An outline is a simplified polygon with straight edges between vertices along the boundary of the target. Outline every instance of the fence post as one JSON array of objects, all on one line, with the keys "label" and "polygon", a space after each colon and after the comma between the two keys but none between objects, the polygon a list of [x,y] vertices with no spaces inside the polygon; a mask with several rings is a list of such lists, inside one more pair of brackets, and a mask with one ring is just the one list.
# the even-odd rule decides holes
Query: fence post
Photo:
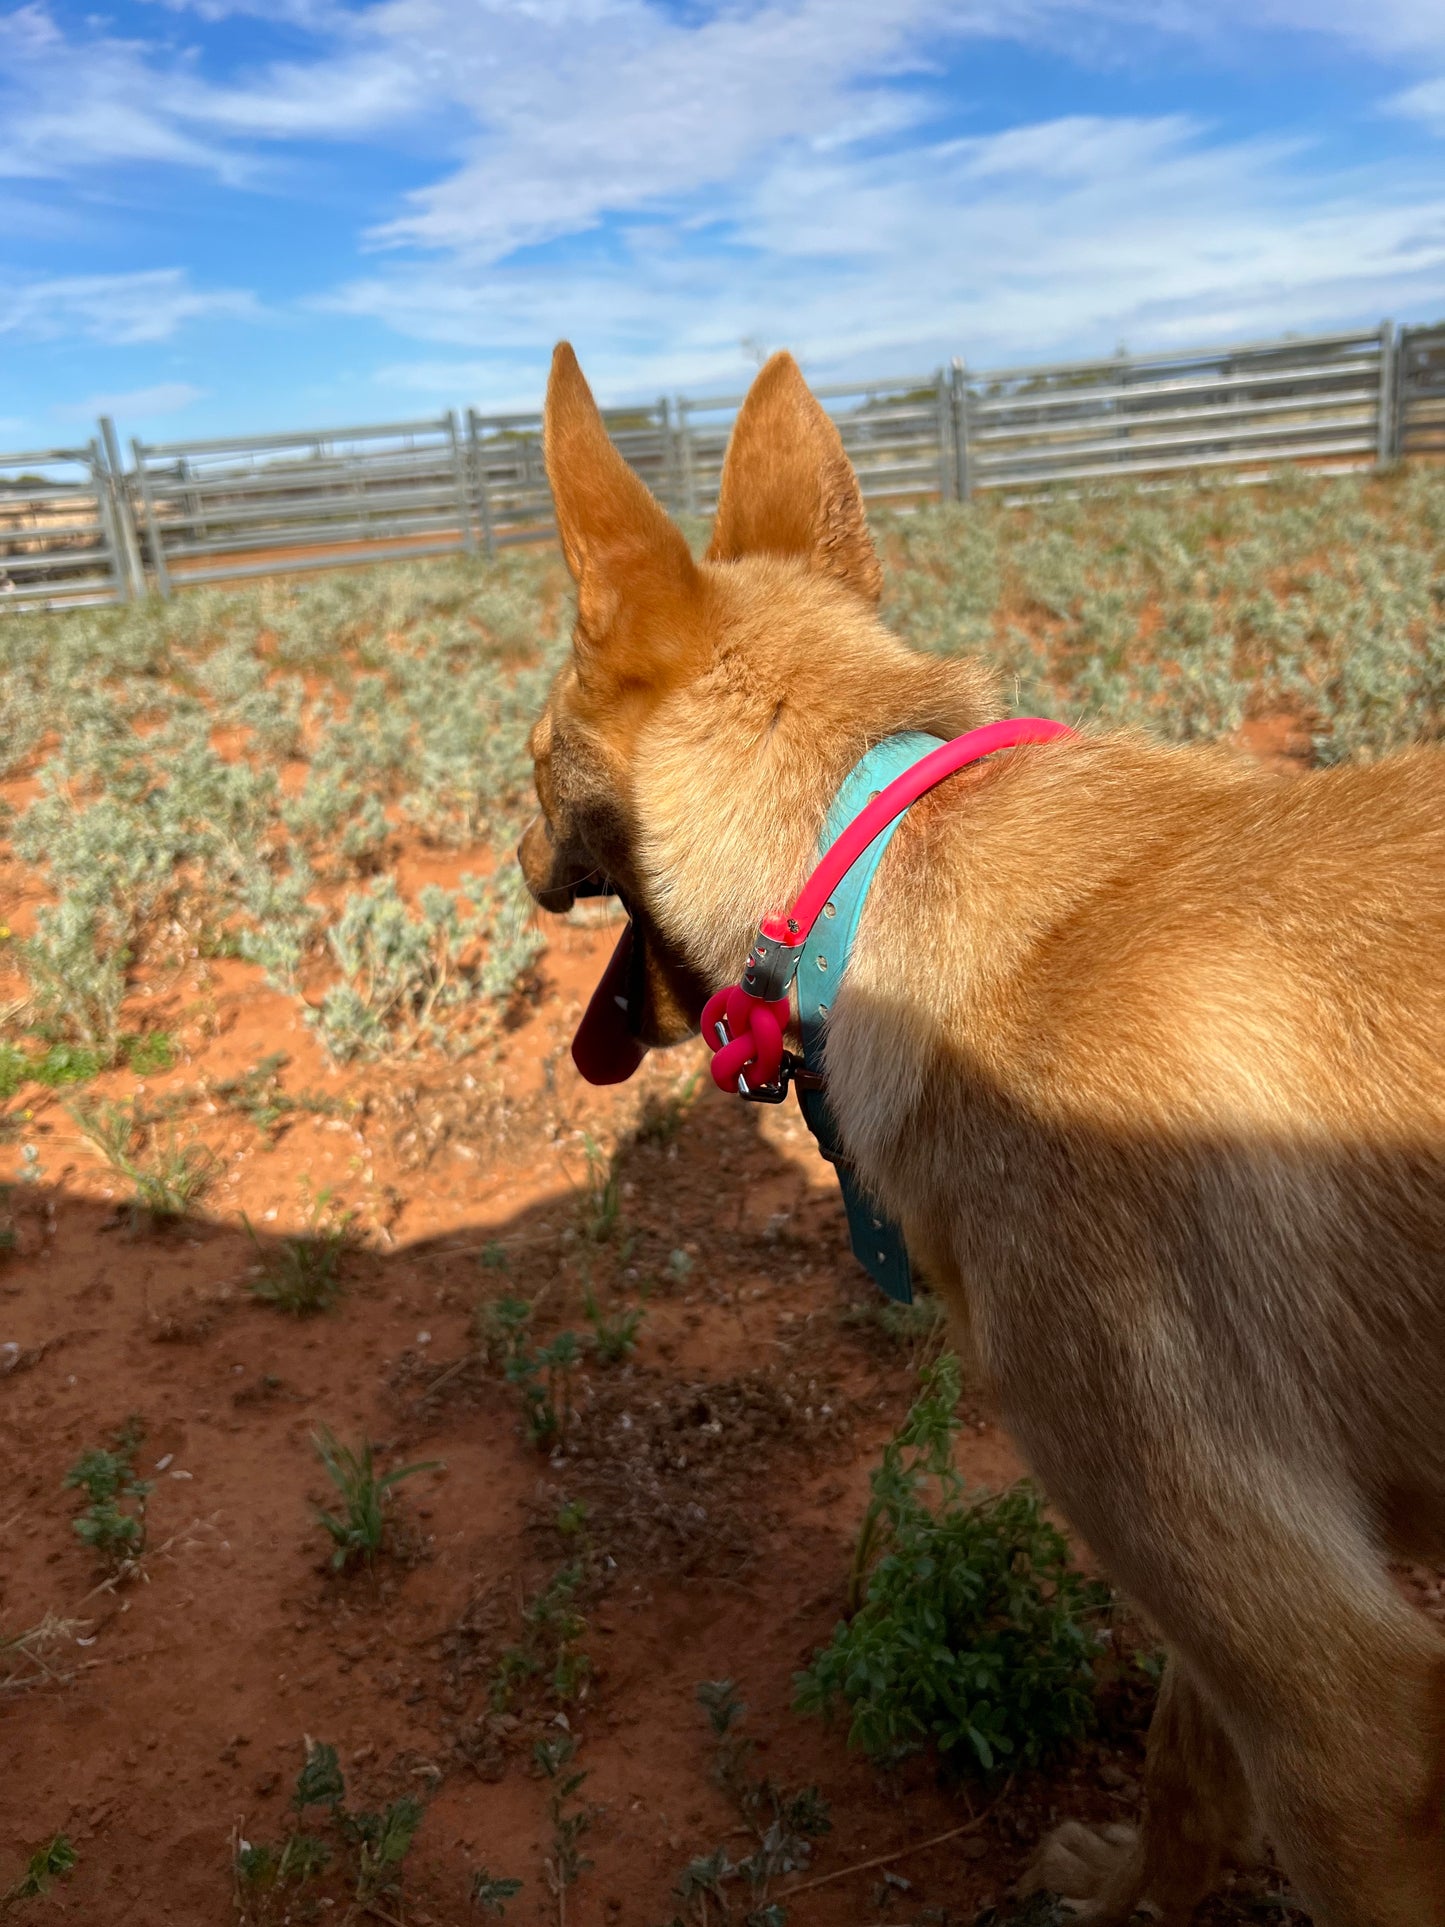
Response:
[{"label": "fence post", "polygon": [[468,408],[467,435],[474,489],[483,540],[484,552],[489,559],[495,554],[495,539],[485,467],[484,451],[480,429],[480,419],[475,408]]},{"label": "fence post", "polygon": [[955,499],[962,501],[970,499],[972,491],[972,479],[969,460],[968,421],[968,383],[966,367],[963,359],[954,357],[951,371],[952,409],[955,467]]},{"label": "fence post", "polygon": [[1387,319],[1380,328],[1380,366],[1377,411],[1377,467],[1387,467],[1399,455],[1395,419],[1395,385],[1394,372],[1396,348],[1394,323]]},{"label": "fence post", "polygon": [[118,552],[118,563],[124,599],[130,601],[144,596],[146,589],[145,576],[126,478],[113,421],[109,416],[101,416],[99,422],[112,502]]},{"label": "fence post", "polygon": [[93,437],[86,447],[84,454],[94,492],[101,551],[119,601],[129,602],[131,598],[123,549],[117,524],[114,493],[100,440]]},{"label": "fence post", "polygon": [[654,406],[659,435],[660,467],[657,486],[654,492],[668,512],[675,515],[678,507],[677,498],[674,451],[668,398],[659,396]]},{"label": "fence post", "polygon": [[1392,410],[1392,430],[1393,452],[1396,459],[1403,459],[1408,449],[1409,435],[1409,380],[1411,345],[1414,331],[1407,327],[1398,330],[1394,358]]},{"label": "fence post", "polygon": [[466,480],[465,463],[462,452],[456,413],[450,409],[444,419],[451,450],[453,474],[463,548],[468,553],[475,553],[475,540]]},{"label": "fence post", "polygon": [[678,423],[678,438],[681,479],[682,512],[691,517],[698,515],[692,427],[689,417],[689,405],[685,397],[678,396],[674,402]]},{"label": "fence post", "polygon": [[938,459],[938,492],[941,503],[953,499],[956,480],[956,458],[953,446],[952,397],[948,371],[940,366],[936,376],[935,412]]},{"label": "fence post", "polygon": [[172,598],[172,587],[164,555],[149,476],[146,466],[143,443],[132,437],[132,447],[136,474],[141,490],[148,538],[157,587],[163,599],[168,600]]}]

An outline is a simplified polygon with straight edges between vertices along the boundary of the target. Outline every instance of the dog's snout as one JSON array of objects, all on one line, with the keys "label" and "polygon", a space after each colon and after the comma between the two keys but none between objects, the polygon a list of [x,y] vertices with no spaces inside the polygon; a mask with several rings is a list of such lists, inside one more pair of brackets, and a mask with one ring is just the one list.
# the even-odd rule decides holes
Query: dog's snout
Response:
[{"label": "dog's snout", "polygon": [[552,831],[544,813],[539,812],[526,827],[517,847],[517,860],[529,892],[542,909],[555,914],[564,914],[571,909],[574,899],[573,879],[560,857]]}]

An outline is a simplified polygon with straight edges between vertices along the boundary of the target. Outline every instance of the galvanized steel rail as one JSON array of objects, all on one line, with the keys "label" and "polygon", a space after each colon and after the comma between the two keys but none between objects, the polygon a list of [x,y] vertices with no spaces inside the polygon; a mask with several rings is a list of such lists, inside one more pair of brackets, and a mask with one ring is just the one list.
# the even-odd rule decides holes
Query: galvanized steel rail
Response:
[{"label": "galvanized steel rail", "polygon": [[108,419],[101,419],[99,434],[84,446],[26,451],[0,455],[0,609],[108,604],[127,601],[145,588],[119,466],[113,459],[114,431]]},{"label": "galvanized steel rail", "polygon": [[[555,527],[542,457],[540,412],[489,414],[474,409],[416,421],[197,441],[132,444],[133,468],[124,474],[111,423],[84,447],[0,456],[0,609],[123,601],[147,591],[370,561],[496,548],[550,537]],[[904,508],[999,488],[1016,500],[1046,488],[1223,469],[1251,478],[1287,462],[1324,470],[1387,464],[1402,454],[1445,454],[1445,325],[1398,332],[1388,323],[1371,330],[1061,364],[972,371],[963,362],[920,376],[819,386],[870,502]],[[712,513],[739,393],[603,411],[622,454],[674,513],[702,516]]]},{"label": "galvanized steel rail", "polygon": [[143,515],[147,558],[163,597],[178,583],[220,581],[399,556],[416,557],[473,549],[475,537],[466,462],[455,414],[432,419],[263,436],[152,444],[133,441],[133,477]]},{"label": "galvanized steel rail", "polygon": [[1395,429],[1399,454],[1445,456],[1445,324],[1434,327],[1402,331],[1397,350],[1396,419]]},{"label": "galvanized steel rail", "polygon": [[964,378],[970,489],[1009,488],[1224,467],[1248,472],[1284,461],[1351,466],[1390,457],[1380,433],[1390,394],[1392,327],[1364,333],[1067,364],[1052,368],[1015,367]]}]

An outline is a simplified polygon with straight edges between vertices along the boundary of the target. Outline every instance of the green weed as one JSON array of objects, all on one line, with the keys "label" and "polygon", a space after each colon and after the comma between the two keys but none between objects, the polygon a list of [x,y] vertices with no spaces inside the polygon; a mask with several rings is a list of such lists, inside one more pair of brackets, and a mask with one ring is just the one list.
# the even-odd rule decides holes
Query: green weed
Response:
[{"label": "green weed", "polygon": [[0,1045],[0,1102],[13,1095],[28,1081],[53,1089],[89,1080],[106,1068],[106,1061],[98,1051],[67,1044],[55,1044],[38,1053],[27,1053],[8,1045]]},{"label": "green weed", "polygon": [[607,1155],[589,1134],[584,1133],[583,1140],[587,1169],[587,1176],[581,1199],[582,1230],[585,1237],[596,1243],[604,1243],[616,1237],[621,1221],[621,1178],[617,1153]]},{"label": "green weed", "polygon": [[919,1397],[871,1477],[872,1496],[858,1540],[851,1591],[854,1609],[796,1680],[798,1709],[828,1716],[840,1703],[849,1713],[849,1741],[876,1759],[889,1763],[930,1744],[947,1765],[960,1771],[1039,1765],[1077,1740],[1092,1720],[1096,1621],[1108,1603],[1108,1592],[1072,1568],[1064,1536],[1044,1518],[1038,1496],[1024,1481],[1000,1494],[967,1500],[951,1456],[959,1382],[958,1360],[946,1353],[922,1373]]},{"label": "green weed", "polygon": [[1393,478],[1283,476],[1265,487],[1243,488],[1205,479],[1160,493],[1126,486],[1087,488],[1013,508],[996,498],[881,521],[891,560],[884,613],[911,641],[942,653],[974,652],[1000,669],[1013,707],[1110,724],[1131,723],[1174,741],[1226,736],[1249,714],[1290,706],[1310,715],[1321,760],[1370,755],[1440,735],[1445,668],[1440,615],[1442,481],[1438,473],[1418,470]]},{"label": "green weed", "polygon": [[75,1534],[115,1572],[134,1570],[144,1551],[146,1539],[146,1501],[153,1485],[134,1475],[134,1456],[144,1436],[140,1420],[132,1416],[113,1437],[109,1447],[88,1449],[68,1472],[64,1482],[66,1489],[82,1489],[90,1503],[72,1522]]},{"label": "green weed", "polygon": [[30,1854],[24,1873],[0,1895],[0,1905],[9,1906],[45,1895],[56,1880],[68,1878],[78,1863],[78,1857],[67,1835],[61,1831]]},{"label": "green weed", "polygon": [[559,1898],[593,1865],[581,1850],[581,1843],[592,1826],[592,1810],[578,1801],[578,1795],[588,1773],[571,1769],[577,1746],[574,1736],[567,1734],[553,1740],[538,1741],[534,1747],[534,1761],[549,1783],[548,1808],[552,1831],[551,1851],[544,1864],[549,1885]]},{"label": "green weed", "polygon": [[523,1887],[523,1882],[515,1878],[496,1876],[483,1867],[474,1875],[470,1893],[471,1904],[485,1913],[500,1917],[506,1914],[506,1903],[515,1898]]},{"label": "green weed", "polygon": [[529,1339],[533,1308],[524,1300],[508,1295],[484,1304],[477,1317],[478,1335],[485,1360],[519,1391],[523,1403],[524,1429],[529,1443],[548,1453],[562,1448],[575,1413],[573,1398],[575,1374],[583,1353],[576,1334],[569,1330],[558,1333],[547,1345],[533,1346]]},{"label": "green weed", "polygon": [[0,1043],[0,1102],[6,1101],[20,1089],[29,1076],[29,1062],[26,1055],[13,1046]]},{"label": "green weed", "polygon": [[[271,1922],[279,1905],[282,1920],[319,1918],[319,1907],[333,1906],[331,1899],[305,1893],[334,1865],[342,1875],[359,1912],[371,1915],[398,1893],[401,1872],[423,1816],[422,1803],[406,1795],[375,1811],[352,1809],[347,1803],[345,1781],[335,1746],[307,1739],[305,1757],[290,1805],[293,1821],[286,1838],[275,1844],[237,1839],[233,1864],[240,1912],[247,1923]],[[305,1822],[319,1808],[320,1819]]]},{"label": "green weed", "polygon": [[261,1275],[249,1281],[252,1297],[299,1318],[332,1309],[342,1292],[341,1263],[350,1243],[354,1213],[332,1211],[332,1193],[323,1190],[312,1203],[310,1229],[302,1236],[283,1238],[273,1245],[263,1247],[247,1218],[242,1220],[263,1266]]},{"label": "green weed", "polygon": [[985,1909],[976,1919],[973,1927],[1067,1927],[1074,1917],[1055,1897],[1047,1894],[1036,1894],[1014,1907],[1009,1907],[1005,1912],[993,1907]]},{"label": "green weed", "polygon": [[406,1795],[376,1812],[344,1813],[344,1828],[356,1856],[356,1898],[363,1906],[380,1899],[394,1890],[402,1862],[408,1853],[423,1814],[422,1803]]},{"label": "green weed", "polygon": [[747,1710],[730,1679],[700,1683],[695,1694],[707,1717],[715,1745],[713,1779],[734,1804],[752,1848],[739,1858],[727,1843],[687,1863],[673,1890],[682,1907],[669,1927],[706,1927],[738,1918],[733,1905],[735,1897],[744,1914],[744,1927],[786,1927],[788,1912],[781,1902],[769,1897],[774,1882],[807,1869],[816,1841],[831,1831],[830,1809],[815,1786],[788,1792],[767,1776],[755,1776],[750,1769],[755,1748],[741,1728]]},{"label": "green weed", "polygon": [[[346,584],[265,582],[225,595],[200,590],[173,605],[13,619],[0,640],[0,772],[33,775],[36,800],[15,815],[0,812],[0,837],[39,873],[51,896],[28,939],[0,938],[25,977],[24,1023],[41,1040],[94,1050],[109,1064],[121,1049],[121,1012],[133,974],[151,962],[239,954],[259,964],[287,994],[298,995],[334,917],[316,898],[317,880],[362,874],[384,863],[393,820],[410,824],[432,842],[509,850],[530,808],[526,733],[566,637],[556,558],[536,553],[491,563],[439,563],[370,571]],[[507,998],[537,947],[524,895],[507,875],[490,902],[484,956],[469,960],[471,995],[437,1020],[446,1048],[459,1047],[487,1001]],[[311,762],[300,795],[283,794],[275,774],[279,760],[299,756]],[[239,734],[241,757],[222,757],[211,742],[217,730]]]},{"label": "green weed", "polygon": [[315,1506],[317,1520],[333,1541],[332,1568],[339,1571],[359,1559],[371,1565],[388,1540],[393,1493],[398,1485],[421,1472],[438,1469],[439,1461],[415,1462],[378,1475],[374,1461],[374,1446],[366,1438],[354,1449],[339,1442],[329,1428],[321,1427],[313,1436],[313,1444],[329,1479],[342,1499],[342,1510],[334,1513]]},{"label": "green weed", "polygon": [[[164,1073],[173,1068],[176,1060],[176,1049],[173,1039],[165,1031],[153,1031],[140,1036],[123,1039],[123,1051],[128,1068],[137,1075],[142,1077]],[[92,1071],[83,1075],[94,1075]]]},{"label": "green weed", "polygon": [[519,1641],[502,1652],[489,1680],[489,1695],[493,1711],[500,1713],[510,1710],[520,1686],[544,1678],[550,1698],[562,1708],[574,1704],[582,1694],[591,1669],[590,1660],[579,1644],[588,1627],[576,1604],[587,1574],[580,1558],[560,1568],[522,1610],[522,1634]]},{"label": "green weed", "polygon": [[261,1059],[246,1072],[237,1077],[223,1080],[210,1087],[212,1095],[231,1110],[249,1119],[269,1142],[274,1142],[287,1122],[298,1115],[336,1116],[346,1108],[340,1101],[314,1092],[289,1093],[282,1086],[281,1073],[290,1061],[285,1052],[275,1052]]},{"label": "green weed", "polygon": [[92,908],[68,896],[57,906],[38,911],[34,936],[15,944],[15,955],[28,981],[28,1016],[36,1029],[94,1052],[102,1062],[113,1059],[130,953],[124,944],[114,942]]},{"label": "green weed", "polygon": [[636,1348],[638,1335],[644,1316],[642,1309],[635,1307],[624,1307],[609,1314],[599,1306],[589,1283],[584,1289],[584,1307],[586,1317],[592,1328],[595,1351],[600,1362],[604,1364],[619,1363],[632,1355]]},{"label": "green weed", "polygon": [[702,1071],[692,1074],[679,1089],[664,1096],[650,1090],[645,1096],[633,1134],[634,1142],[665,1149],[676,1141],[691,1111],[701,1086]]},{"label": "green weed", "polygon": [[484,1300],[477,1308],[474,1323],[477,1342],[489,1367],[509,1375],[515,1362],[525,1353],[534,1309],[528,1301],[509,1293],[497,1299]]},{"label": "green weed", "polygon": [[945,1321],[942,1305],[928,1293],[917,1291],[912,1303],[902,1304],[883,1298],[876,1291],[868,1300],[844,1308],[839,1315],[843,1326],[865,1332],[876,1332],[894,1344],[903,1347],[917,1347],[937,1338],[943,1330]]},{"label": "green weed", "polygon": [[675,1284],[681,1284],[690,1276],[694,1268],[694,1260],[686,1250],[677,1247],[669,1253],[667,1264],[668,1277]]}]

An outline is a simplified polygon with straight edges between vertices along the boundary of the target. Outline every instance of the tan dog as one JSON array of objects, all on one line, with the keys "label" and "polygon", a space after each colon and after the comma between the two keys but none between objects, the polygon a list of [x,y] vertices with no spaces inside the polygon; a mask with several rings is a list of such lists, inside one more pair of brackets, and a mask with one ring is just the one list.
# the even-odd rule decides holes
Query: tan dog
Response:
[{"label": "tan dog", "polygon": [[[1166,1638],[1172,1657],[1149,1743],[1146,1825],[1137,1842],[1066,1827],[1039,1870],[1112,1922],[1146,1901],[1182,1924],[1255,1824],[1270,1835],[1319,1927],[1441,1927],[1445,1922],[1445,1642],[1391,1588],[1387,1560],[1445,1554],[1445,756],[1425,753],[1283,781],[1224,757],[1105,734],[1013,752],[933,791],[908,815],[880,867],[826,1043],[831,1099],[849,1153],[952,1313],[1012,1432],[1052,1497]],[[541,813],[520,851],[531,890],[550,909],[600,870],[623,889],[643,938],[641,1034],[663,1044],[695,1031],[705,993],[736,979],[760,915],[783,908],[810,869],[827,804],[866,746],[898,730],[957,735],[995,713],[989,680],[975,665],[916,657],[878,624],[879,573],[858,489],[837,434],[784,354],[763,368],[734,428],[711,546],[703,563],[612,447],[571,350],[558,348],[548,391],[545,447],[564,549],[579,591],[575,647],[533,735]]]}]

